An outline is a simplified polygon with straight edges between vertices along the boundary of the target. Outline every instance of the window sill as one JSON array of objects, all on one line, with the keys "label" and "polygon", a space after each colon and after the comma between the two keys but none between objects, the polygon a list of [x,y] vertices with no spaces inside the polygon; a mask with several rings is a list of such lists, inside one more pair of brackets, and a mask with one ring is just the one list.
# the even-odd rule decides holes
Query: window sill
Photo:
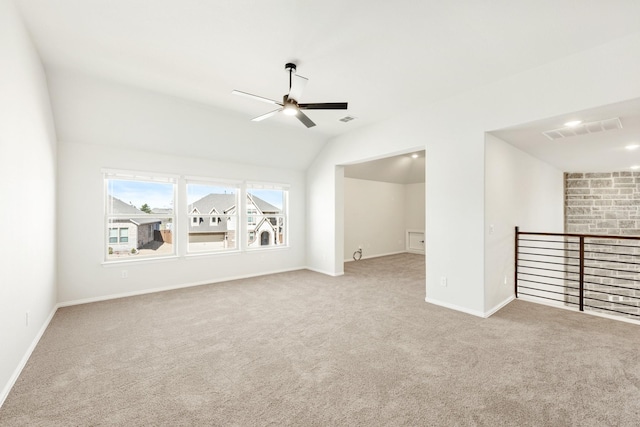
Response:
[{"label": "window sill", "polygon": [[110,267],[122,265],[127,264],[139,264],[154,263],[170,261],[174,261],[180,258],[176,255],[170,255],[172,256],[152,257],[141,258],[129,259],[121,259],[104,261],[101,263],[103,267]]}]

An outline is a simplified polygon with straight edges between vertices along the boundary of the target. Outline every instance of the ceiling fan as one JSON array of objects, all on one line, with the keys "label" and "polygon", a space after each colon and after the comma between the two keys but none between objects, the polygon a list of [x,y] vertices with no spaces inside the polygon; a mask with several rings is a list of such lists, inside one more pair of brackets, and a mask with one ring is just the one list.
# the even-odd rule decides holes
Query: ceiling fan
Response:
[{"label": "ceiling fan", "polygon": [[315,126],[315,123],[306,115],[301,110],[346,110],[348,106],[348,102],[324,103],[299,103],[298,101],[309,79],[296,74],[296,65],[288,62],[285,66],[285,70],[289,72],[289,93],[283,96],[283,101],[281,102],[237,90],[232,91],[232,94],[243,96],[264,102],[281,106],[277,109],[252,119],[252,121],[261,121],[270,117],[282,111],[286,115],[295,116],[308,128]]}]

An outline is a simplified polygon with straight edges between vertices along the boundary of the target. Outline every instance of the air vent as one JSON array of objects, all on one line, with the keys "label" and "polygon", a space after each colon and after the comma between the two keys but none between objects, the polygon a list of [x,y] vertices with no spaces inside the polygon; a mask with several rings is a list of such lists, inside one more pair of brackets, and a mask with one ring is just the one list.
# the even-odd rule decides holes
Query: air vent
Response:
[{"label": "air vent", "polygon": [[586,123],[583,123],[577,126],[571,127],[564,127],[557,129],[542,132],[545,136],[551,140],[555,140],[570,137],[602,132],[620,129],[622,129],[622,124],[619,118],[612,118],[604,120]]},{"label": "air vent", "polygon": [[339,121],[344,122],[346,122],[345,123],[356,119],[355,117],[351,116],[346,116],[344,117],[339,119]]}]

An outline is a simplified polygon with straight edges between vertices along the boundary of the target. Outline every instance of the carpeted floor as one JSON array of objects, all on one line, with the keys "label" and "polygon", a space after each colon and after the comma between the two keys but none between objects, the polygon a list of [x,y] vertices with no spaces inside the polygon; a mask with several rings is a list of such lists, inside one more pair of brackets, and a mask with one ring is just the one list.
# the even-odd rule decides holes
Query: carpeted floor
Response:
[{"label": "carpeted floor", "polygon": [[424,303],[424,256],[405,254],[347,263],[345,277],[332,278],[306,270],[59,309],[0,412],[0,426],[150,425],[297,426],[364,425],[487,426],[637,426],[640,422],[640,327],[516,300],[487,320]]}]

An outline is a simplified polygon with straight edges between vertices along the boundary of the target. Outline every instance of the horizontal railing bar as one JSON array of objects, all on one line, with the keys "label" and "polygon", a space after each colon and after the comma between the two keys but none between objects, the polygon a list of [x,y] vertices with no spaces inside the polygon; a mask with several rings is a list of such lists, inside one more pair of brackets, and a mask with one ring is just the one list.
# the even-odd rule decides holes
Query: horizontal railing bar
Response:
[{"label": "horizontal railing bar", "polygon": [[555,265],[561,265],[570,267],[574,267],[578,266],[576,264],[556,263],[548,261],[543,261],[524,259],[519,259],[519,261],[523,261],[539,263]]},{"label": "horizontal railing bar", "polygon": [[616,236],[608,235],[587,234],[565,233],[552,233],[532,232],[528,232],[518,231],[518,235],[532,235],[549,236],[572,237],[580,237],[597,239],[620,240],[636,240],[640,241],[640,236],[626,236],[614,235]]},{"label": "horizontal railing bar", "polygon": [[590,251],[586,250],[583,252],[588,253],[601,254],[608,255],[627,256],[640,257],[640,253],[636,254],[625,253],[617,252],[619,253],[614,252],[598,251]]},{"label": "horizontal railing bar", "polygon": [[[518,263],[518,267],[525,268],[527,268],[537,270],[541,270],[557,272],[563,273],[578,274],[578,272],[569,271],[561,270],[548,269],[540,267],[530,266],[523,266],[519,264]],[[605,277],[607,276],[602,276]]]},{"label": "horizontal railing bar", "polygon": [[566,281],[579,282],[579,280],[566,278],[564,277],[560,277],[548,276],[530,273],[523,272],[519,272],[519,274],[525,274],[531,276],[542,277],[560,280]]},{"label": "horizontal railing bar", "polygon": [[568,252],[579,252],[579,249],[556,248],[544,247],[534,246],[530,246],[520,245],[519,248],[537,249],[550,250]]},{"label": "horizontal railing bar", "polygon": [[[624,247],[625,248],[635,248],[640,249],[640,246],[634,246],[618,244],[610,243],[603,243],[589,242],[585,242],[585,245],[604,246]],[[609,240],[617,240],[617,236],[615,237],[612,236]],[[640,238],[635,237],[639,240]]]},{"label": "horizontal railing bar", "polygon": [[529,239],[519,238],[519,241],[535,242],[554,243],[570,244],[574,245],[578,245],[579,244],[576,240],[576,242],[563,240],[551,240],[533,239]]},{"label": "horizontal railing bar", "polygon": [[[631,296],[615,293],[599,290],[597,290],[585,289],[585,292],[599,293],[602,294],[613,295],[627,298],[640,301],[640,297]],[[616,301],[609,301],[599,300],[601,301],[613,304],[616,304],[627,305],[622,302]],[[585,298],[593,299],[597,299],[595,298],[585,296]],[[640,308],[640,306],[635,306],[633,307]]]},{"label": "horizontal railing bar", "polygon": [[564,303],[569,304],[577,305],[579,304],[574,302],[563,300],[561,300],[553,298],[536,295],[524,293],[525,292],[519,292],[523,295],[531,296],[532,297],[546,299],[550,300]]},{"label": "horizontal railing bar", "polygon": [[612,276],[608,276],[595,274],[591,274],[585,273],[585,276],[598,277],[603,278],[614,279],[630,281],[634,282],[638,282],[638,280],[634,279],[624,278],[626,277]]},{"label": "horizontal railing bar", "polygon": [[528,255],[539,256],[550,257],[568,259],[574,259],[578,260],[581,258],[577,257],[573,257],[557,255],[544,254],[540,254],[524,252],[518,252],[518,254],[523,255]]},{"label": "horizontal railing bar", "polygon": [[[627,261],[610,260],[602,259],[584,258],[586,262],[587,261],[594,261],[604,263],[610,262],[611,263],[619,263],[633,265],[640,265],[640,263]],[[593,268],[586,265],[584,266],[587,268]],[[619,255],[621,254],[616,254]]]},{"label": "horizontal railing bar", "polygon": [[633,313],[629,313],[621,311],[608,308],[592,306],[588,305],[585,304],[585,307],[588,307],[596,309],[608,311],[615,312],[627,315],[633,316],[640,317],[640,314]]},{"label": "horizontal railing bar", "polygon": [[[640,291],[640,288],[631,288],[619,285],[601,283],[586,281],[584,281],[584,283],[589,284],[600,286],[613,287],[613,288],[624,289],[634,291]],[[569,280],[571,279],[566,279]]]},{"label": "horizontal railing bar", "polygon": [[[587,268],[597,270],[602,270],[619,272],[636,274],[640,274],[640,271],[633,271],[629,270],[615,269],[598,266],[597,267],[593,266],[585,266],[585,268]],[[586,272],[585,275],[589,275]]]},{"label": "horizontal railing bar", "polygon": [[525,286],[518,286],[521,288],[533,290],[541,292],[556,294],[567,296],[573,296],[570,294],[565,293],[546,290]]},{"label": "horizontal railing bar", "polygon": [[[518,279],[520,283],[521,282],[524,282],[541,284],[546,286],[550,286],[561,287],[567,289],[573,289],[577,290],[580,288],[568,286],[555,284],[531,280],[520,278],[522,279]],[[525,287],[529,289],[536,289],[538,288],[534,288],[523,286],[521,287]],[[544,291],[541,289],[537,289],[542,291]],[[569,295],[571,294],[567,294],[565,295]]]}]

